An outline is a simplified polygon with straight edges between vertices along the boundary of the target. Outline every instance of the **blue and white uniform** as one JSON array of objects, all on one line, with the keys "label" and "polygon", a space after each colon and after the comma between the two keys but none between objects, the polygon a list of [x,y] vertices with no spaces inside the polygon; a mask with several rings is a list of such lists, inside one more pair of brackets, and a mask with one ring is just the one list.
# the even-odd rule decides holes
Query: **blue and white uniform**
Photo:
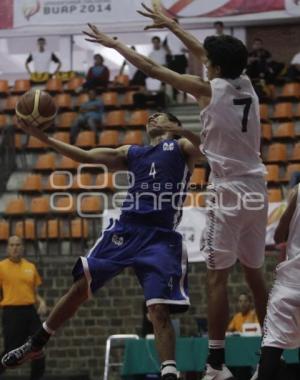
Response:
[{"label": "blue and white uniform", "polygon": [[128,169],[133,179],[132,183],[122,207],[122,212],[119,220],[112,220],[109,226],[103,233],[86,257],[80,257],[73,270],[73,275],[75,280],[84,274],[89,282],[91,294],[93,293],[118,274],[126,267],[133,267],[140,283],[143,288],[147,305],[160,303],[169,304],[173,312],[186,310],[189,304],[189,298],[187,292],[187,256],[182,244],[182,236],[175,230],[181,219],[186,190],[190,175],[185,159],[176,140],[165,140],[155,146],[147,146],[143,147],[134,145],[129,148],[127,159]]}]

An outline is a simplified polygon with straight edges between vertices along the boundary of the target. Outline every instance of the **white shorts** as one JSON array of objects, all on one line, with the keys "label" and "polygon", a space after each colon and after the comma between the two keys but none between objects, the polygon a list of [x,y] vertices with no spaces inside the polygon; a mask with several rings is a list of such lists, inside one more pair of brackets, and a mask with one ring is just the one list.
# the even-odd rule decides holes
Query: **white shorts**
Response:
[{"label": "white shorts", "polygon": [[259,268],[264,264],[265,246],[265,240],[268,211],[268,204],[266,186],[263,178],[251,177],[244,178],[226,182],[215,183],[207,188],[208,195],[207,200],[207,225],[202,237],[201,250],[205,258],[208,269],[225,269],[231,267],[238,260],[244,265],[250,268]]},{"label": "white shorts", "polygon": [[264,336],[262,346],[268,346],[286,349],[292,349],[300,347],[300,288],[294,288],[283,284],[276,281],[269,297],[267,313],[264,325]]}]

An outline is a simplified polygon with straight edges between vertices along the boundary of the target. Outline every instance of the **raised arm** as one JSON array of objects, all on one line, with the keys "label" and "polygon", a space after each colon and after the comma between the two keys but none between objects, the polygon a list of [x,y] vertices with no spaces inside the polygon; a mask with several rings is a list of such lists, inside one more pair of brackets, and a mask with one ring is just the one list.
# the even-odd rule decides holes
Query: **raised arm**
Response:
[{"label": "raised arm", "polygon": [[26,126],[20,119],[19,124],[22,129],[26,132],[37,138],[42,141],[50,147],[54,149],[61,154],[81,163],[100,164],[104,165],[110,170],[125,170],[127,167],[127,154],[130,146],[123,146],[115,149],[109,148],[96,148],[88,150],[84,150],[75,146],[68,144],[47,136],[41,129],[30,126]]},{"label": "raised arm", "polygon": [[145,11],[138,11],[138,13],[153,20],[153,24],[145,27],[145,30],[152,29],[163,28],[167,28],[178,37],[187,48],[195,57],[199,61],[203,64],[206,60],[206,52],[203,46],[197,38],[196,38],[190,33],[183,29],[179,23],[172,19],[166,16],[158,5],[154,5],[152,9],[141,3]]},{"label": "raised arm", "polygon": [[99,31],[97,27],[94,25],[89,24],[90,30],[91,31],[83,33],[89,37],[85,40],[100,44],[107,47],[112,48],[119,52],[127,60],[147,75],[154,78],[171,85],[179,90],[189,93],[197,99],[203,96],[210,97],[211,95],[211,89],[210,85],[202,81],[199,77],[191,75],[182,75],[170,70],[146,57],[134,51],[116,39],[114,39]]}]

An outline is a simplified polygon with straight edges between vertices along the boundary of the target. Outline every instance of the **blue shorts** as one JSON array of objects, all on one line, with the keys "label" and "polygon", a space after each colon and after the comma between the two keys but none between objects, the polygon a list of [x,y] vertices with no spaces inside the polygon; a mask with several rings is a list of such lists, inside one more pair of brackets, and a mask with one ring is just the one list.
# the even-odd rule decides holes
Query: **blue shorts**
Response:
[{"label": "blue shorts", "polygon": [[133,268],[143,289],[147,306],[155,304],[169,304],[171,312],[185,312],[190,304],[188,295],[187,278],[187,255],[182,245],[182,236],[177,232],[165,229],[120,222],[119,220],[111,220],[109,227],[104,231],[87,256],[79,258],[73,269],[73,276],[75,281],[84,275],[88,279],[90,293],[94,293],[108,281],[120,273],[124,268],[129,267]]}]

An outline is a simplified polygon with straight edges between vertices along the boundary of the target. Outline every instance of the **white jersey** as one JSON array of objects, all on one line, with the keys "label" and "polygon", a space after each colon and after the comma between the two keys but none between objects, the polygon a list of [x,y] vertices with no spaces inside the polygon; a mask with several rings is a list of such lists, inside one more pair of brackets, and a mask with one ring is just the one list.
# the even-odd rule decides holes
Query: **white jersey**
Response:
[{"label": "white jersey", "polygon": [[259,108],[259,101],[254,89],[249,78],[243,75],[234,80],[227,80],[220,78],[216,78],[211,81],[212,96],[210,104],[206,108],[201,111],[200,116],[202,130],[201,133],[201,150],[207,157],[211,170],[211,179],[217,178],[222,179],[234,178],[246,176],[264,176],[266,172],[265,168],[260,157],[260,146],[261,132]]},{"label": "white jersey", "polygon": [[298,185],[297,205],[290,223],[289,229],[289,233],[286,250],[287,254],[287,260],[281,263],[277,268],[277,280],[280,282],[290,286],[296,287],[300,287],[300,185]]},{"label": "white jersey", "polygon": [[42,52],[36,51],[38,52],[33,52],[32,55],[34,66],[35,72],[49,72],[50,65],[52,60],[52,54],[54,53],[47,51]]}]

